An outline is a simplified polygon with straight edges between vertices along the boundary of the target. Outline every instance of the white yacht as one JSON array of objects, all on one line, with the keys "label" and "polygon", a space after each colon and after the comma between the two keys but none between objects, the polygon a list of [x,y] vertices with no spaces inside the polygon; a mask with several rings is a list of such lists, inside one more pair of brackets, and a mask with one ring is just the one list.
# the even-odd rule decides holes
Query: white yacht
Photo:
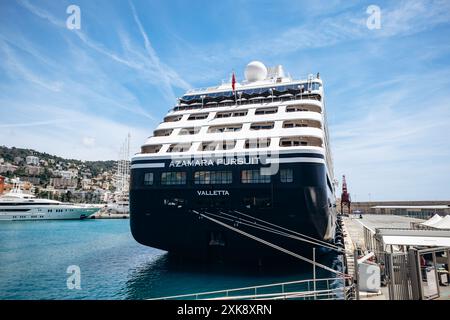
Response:
[{"label": "white yacht", "polygon": [[0,221],[36,220],[49,220],[72,219],[82,219],[87,218],[99,210],[101,206],[65,203],[53,200],[36,198],[35,196],[25,193],[16,186],[12,191],[0,197]]}]

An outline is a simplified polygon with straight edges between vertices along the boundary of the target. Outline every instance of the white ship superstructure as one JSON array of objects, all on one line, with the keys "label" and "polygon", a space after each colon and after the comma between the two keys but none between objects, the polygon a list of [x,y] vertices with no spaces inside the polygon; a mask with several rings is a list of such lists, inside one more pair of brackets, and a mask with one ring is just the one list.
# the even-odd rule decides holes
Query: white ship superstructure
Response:
[{"label": "white ship superstructure", "polygon": [[[147,157],[151,154],[159,155],[182,156],[188,154],[202,155],[205,151],[221,153],[228,151],[232,153],[265,152],[279,152],[296,150],[323,154],[327,163],[329,183],[334,184],[333,166],[328,134],[322,81],[319,76],[309,75],[307,80],[295,80],[285,76],[281,65],[265,72],[266,68],[261,62],[251,62],[246,71],[247,80],[236,84],[235,92],[231,91],[231,82],[220,86],[188,91],[176,107],[169,112],[142,148],[142,153],[134,158]],[[229,95],[229,99],[223,98],[219,101],[213,101],[215,96],[219,97],[224,92]],[[192,100],[202,100],[202,102],[188,103]],[[319,161],[315,159],[302,159],[306,161]]]}]

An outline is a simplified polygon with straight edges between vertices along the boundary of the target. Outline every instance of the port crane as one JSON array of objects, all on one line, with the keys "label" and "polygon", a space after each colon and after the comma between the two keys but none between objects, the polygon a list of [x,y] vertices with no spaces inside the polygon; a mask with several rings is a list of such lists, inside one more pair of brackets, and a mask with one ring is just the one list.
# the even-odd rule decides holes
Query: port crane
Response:
[{"label": "port crane", "polygon": [[348,189],[345,175],[343,175],[342,190],[341,197],[341,201],[340,205],[341,209],[341,214],[344,214],[344,205],[347,206],[348,210],[348,214],[352,213],[351,212],[351,197],[349,192],[348,194]]}]

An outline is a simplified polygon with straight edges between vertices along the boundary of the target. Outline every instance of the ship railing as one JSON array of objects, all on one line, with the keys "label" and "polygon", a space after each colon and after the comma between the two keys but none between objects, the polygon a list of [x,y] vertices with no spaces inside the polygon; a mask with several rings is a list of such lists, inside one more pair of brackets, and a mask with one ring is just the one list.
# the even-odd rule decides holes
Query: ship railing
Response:
[{"label": "ship railing", "polygon": [[280,103],[288,101],[303,100],[315,100],[320,102],[321,98],[319,94],[315,94],[316,91],[312,91],[311,93],[302,93],[295,95],[287,97],[274,97],[273,99],[268,97],[263,98],[254,100],[245,100],[237,98],[237,103],[228,102],[224,103],[218,102],[216,104],[199,106],[193,108],[189,108],[189,106],[179,107],[181,106],[176,106],[170,109],[169,108],[169,112],[177,111],[190,110],[202,109],[211,108],[231,106],[236,105],[240,106],[240,105],[263,104],[273,103],[275,102]]},{"label": "ship railing", "polygon": [[351,300],[355,299],[355,288],[352,280],[349,282],[340,277],[334,278],[310,279],[296,281],[286,282],[255,286],[197,293],[169,296],[150,299],[151,300],[285,300],[289,299],[302,300]]}]

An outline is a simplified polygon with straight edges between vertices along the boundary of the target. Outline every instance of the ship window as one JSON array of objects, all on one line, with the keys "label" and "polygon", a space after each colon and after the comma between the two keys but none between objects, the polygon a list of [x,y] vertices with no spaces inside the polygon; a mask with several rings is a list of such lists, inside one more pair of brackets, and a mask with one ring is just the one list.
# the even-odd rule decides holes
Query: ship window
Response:
[{"label": "ship window", "polygon": [[191,145],[192,144],[185,144],[181,143],[179,144],[174,144],[170,145],[169,150],[168,148],[167,152],[186,152],[190,149]]},{"label": "ship window", "polygon": [[235,117],[237,117],[246,116],[248,112],[248,110],[239,110],[241,111],[237,111],[233,112],[232,116]]},{"label": "ship window", "polygon": [[208,151],[223,150],[229,150],[234,148],[236,144],[236,140],[225,140],[221,141],[212,141],[204,142],[200,145],[199,150],[200,151]]},{"label": "ship window", "polygon": [[162,146],[161,144],[158,145],[150,145],[142,146],[141,151],[141,153],[158,153]]},{"label": "ship window", "polygon": [[216,118],[227,118],[232,116],[232,112],[218,112],[215,117]]},{"label": "ship window", "polygon": [[215,141],[211,141],[209,142],[203,142],[200,146],[200,151],[213,151],[215,150],[217,146],[217,142]]},{"label": "ship window", "polygon": [[321,110],[320,107],[313,105],[292,105],[286,107],[286,112],[306,112],[310,111],[315,112],[319,112],[319,114]]},{"label": "ship window", "polygon": [[197,184],[228,184],[232,183],[232,172],[230,171],[198,171],[200,172],[195,172],[194,177],[194,183]]},{"label": "ship window", "polygon": [[289,128],[302,127],[306,127],[321,128],[321,125],[319,121],[309,120],[290,120],[288,121],[284,121],[283,124],[283,128]]},{"label": "ship window", "polygon": [[231,132],[240,131],[242,128],[242,124],[230,124],[232,125],[214,126],[213,126],[208,129],[208,133],[214,133]]},{"label": "ship window", "polygon": [[262,108],[256,109],[255,114],[255,115],[259,115],[272,114],[277,113],[278,109],[277,107],[274,107],[270,108]]},{"label": "ship window", "polygon": [[274,127],[274,122],[261,122],[257,123],[252,123],[250,129],[251,130],[262,130],[273,129]]},{"label": "ship window", "polygon": [[218,112],[215,117],[216,118],[220,118],[237,117],[245,116],[248,114],[248,110],[235,110],[237,111],[229,112]]},{"label": "ship window", "polygon": [[148,186],[149,185],[153,185],[153,181],[154,175],[152,172],[148,172],[144,174],[144,185]]},{"label": "ship window", "polygon": [[291,169],[281,169],[280,172],[280,181],[283,183],[288,183],[293,182],[293,170]]},{"label": "ship window", "polygon": [[169,199],[164,199],[163,202],[164,205],[174,207],[182,208],[184,206],[185,200],[180,198],[171,198]]},{"label": "ship window", "polygon": [[258,138],[256,139],[247,139],[245,143],[245,147],[246,149],[253,148],[265,148],[269,146],[270,144],[271,139],[269,138]]},{"label": "ship window", "polygon": [[298,137],[291,137],[281,138],[280,141],[280,146],[282,147],[303,146],[309,146],[322,147],[322,141],[320,138],[310,137],[304,137],[300,136]]},{"label": "ship window", "polygon": [[234,140],[225,140],[223,141],[219,141],[218,144],[218,150],[230,150],[234,148],[236,144],[236,141]]},{"label": "ship window", "polygon": [[261,175],[261,173],[259,169],[257,170],[242,170],[241,175],[241,182],[244,183],[270,183],[271,180],[270,175]]},{"label": "ship window", "polygon": [[196,114],[191,114],[188,118],[188,120],[199,120],[206,119],[208,117],[208,113],[200,113]]},{"label": "ship window", "polygon": [[182,119],[182,115],[178,115],[174,116],[168,116],[164,118],[164,122],[174,122],[178,121]]},{"label": "ship window", "polygon": [[192,127],[188,128],[182,128],[179,133],[179,135],[190,135],[197,134],[200,130],[201,127]]},{"label": "ship window", "polygon": [[164,185],[179,185],[186,184],[186,172],[162,172],[161,177],[161,184]]},{"label": "ship window", "polygon": [[172,133],[173,129],[162,129],[160,130],[156,130],[154,131],[154,135],[155,137],[160,136],[168,136]]},{"label": "ship window", "polygon": [[310,89],[313,90],[319,90],[321,88],[321,84],[317,82],[313,82],[312,84],[311,82]]}]

